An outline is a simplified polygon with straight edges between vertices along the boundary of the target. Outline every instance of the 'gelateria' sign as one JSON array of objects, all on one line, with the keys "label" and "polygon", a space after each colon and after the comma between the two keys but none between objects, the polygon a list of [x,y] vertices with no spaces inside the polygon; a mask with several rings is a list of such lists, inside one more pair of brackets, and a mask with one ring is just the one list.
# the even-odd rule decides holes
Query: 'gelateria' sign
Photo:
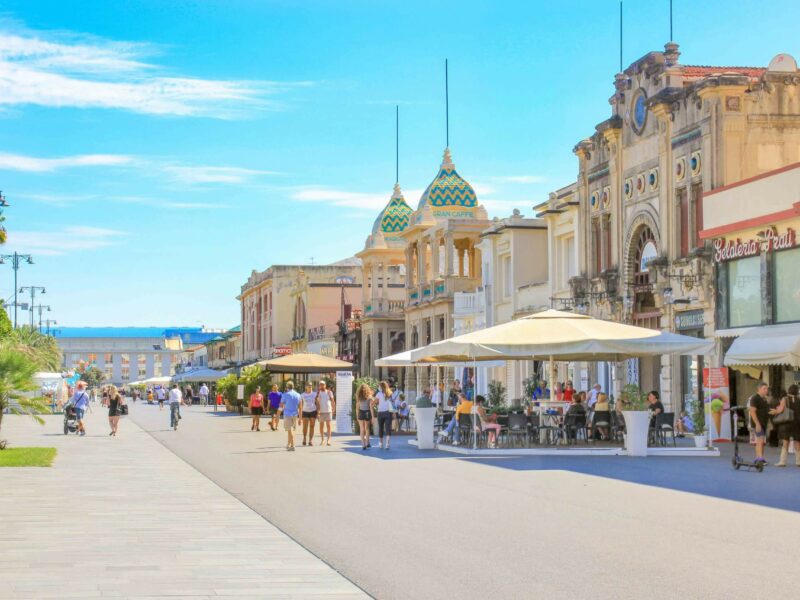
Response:
[{"label": "'gelateria' sign", "polygon": [[743,241],[739,239],[733,240],[727,240],[720,238],[714,240],[714,262],[721,262],[755,256],[765,252],[781,250],[796,247],[796,231],[788,227],[785,232],[779,234],[776,228],[772,227],[759,232],[756,238]]}]

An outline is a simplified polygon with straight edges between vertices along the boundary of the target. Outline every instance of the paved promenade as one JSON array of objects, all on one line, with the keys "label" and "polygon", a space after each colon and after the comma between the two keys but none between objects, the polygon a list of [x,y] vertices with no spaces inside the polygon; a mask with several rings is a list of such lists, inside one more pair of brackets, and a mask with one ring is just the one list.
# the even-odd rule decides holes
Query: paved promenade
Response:
[{"label": "paved promenade", "polygon": [[[128,418],[122,420],[119,437],[109,437],[104,410],[96,408],[88,418],[88,436],[81,438],[61,434],[61,417],[50,416],[45,427],[37,426],[32,420],[5,416],[2,435],[14,445],[56,446],[59,453],[52,468],[0,468],[0,595],[1,599],[64,598],[270,598],[339,599],[368,597],[351,582],[160,444]],[[173,435],[193,436],[187,428]]]}]

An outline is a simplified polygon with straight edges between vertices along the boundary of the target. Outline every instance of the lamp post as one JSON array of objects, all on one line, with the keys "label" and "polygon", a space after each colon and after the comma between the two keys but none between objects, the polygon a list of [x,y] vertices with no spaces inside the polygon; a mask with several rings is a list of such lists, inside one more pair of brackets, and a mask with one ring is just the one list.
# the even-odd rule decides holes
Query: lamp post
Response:
[{"label": "lamp post", "polygon": [[[45,288],[41,286],[26,286],[19,288],[19,293],[24,293],[25,291],[29,291],[31,296],[31,301],[29,309],[30,311],[30,325],[32,329],[34,326],[34,311],[36,291],[40,291],[44,295],[46,292]],[[16,312],[16,306],[15,309]]]},{"label": "lamp post", "polygon": [[32,314],[35,307],[38,311],[38,327],[40,334],[42,331],[42,313],[45,311],[49,312],[52,310],[51,307],[52,306],[40,304],[36,306],[31,305],[31,310]]},{"label": "lamp post", "polygon": [[21,262],[24,261],[28,264],[34,264],[32,256],[29,254],[20,254],[16,252],[12,254],[0,255],[0,264],[4,264],[6,260],[10,259],[11,261],[14,272],[14,328],[17,328],[18,306],[17,295],[18,291],[17,282],[17,275]]},{"label": "lamp post", "polygon": [[[46,326],[46,335],[51,335],[51,325],[57,325],[57,321],[53,319],[45,319],[44,322]],[[53,334],[57,331],[54,329],[52,330]]]}]

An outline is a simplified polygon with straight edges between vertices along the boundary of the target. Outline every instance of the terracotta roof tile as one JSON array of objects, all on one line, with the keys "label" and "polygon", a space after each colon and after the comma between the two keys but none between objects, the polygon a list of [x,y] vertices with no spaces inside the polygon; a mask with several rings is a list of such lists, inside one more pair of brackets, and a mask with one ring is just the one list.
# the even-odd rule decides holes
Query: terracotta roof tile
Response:
[{"label": "terracotta roof tile", "polygon": [[700,78],[725,73],[739,73],[754,79],[760,78],[768,70],[764,67],[718,66],[689,65],[683,65],[682,68],[683,75],[688,78]]}]

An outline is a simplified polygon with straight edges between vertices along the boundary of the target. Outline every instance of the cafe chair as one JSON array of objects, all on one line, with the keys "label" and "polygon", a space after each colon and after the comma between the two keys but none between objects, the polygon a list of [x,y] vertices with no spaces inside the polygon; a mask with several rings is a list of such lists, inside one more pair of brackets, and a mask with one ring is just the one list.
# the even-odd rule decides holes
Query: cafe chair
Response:
[{"label": "cafe chair", "polygon": [[516,441],[522,439],[523,443],[522,447],[526,447],[530,441],[527,417],[523,414],[508,414],[508,425],[506,434],[510,446],[515,446]]},{"label": "cafe chair", "polygon": [[462,414],[464,413],[458,415],[458,425],[460,437],[460,445],[472,445],[474,432],[473,429],[473,416],[470,414]]},{"label": "cafe chair", "polygon": [[587,424],[587,416],[584,414],[573,414],[571,415],[566,415],[562,427],[563,436],[567,443],[570,444],[577,443],[577,440],[580,434],[583,433],[584,442],[589,443]]},{"label": "cafe chair", "polygon": [[675,433],[674,428],[675,416],[675,412],[663,412],[655,416],[654,432],[656,440],[659,445],[663,446],[667,446],[667,434],[671,435],[673,447],[676,446]]}]

